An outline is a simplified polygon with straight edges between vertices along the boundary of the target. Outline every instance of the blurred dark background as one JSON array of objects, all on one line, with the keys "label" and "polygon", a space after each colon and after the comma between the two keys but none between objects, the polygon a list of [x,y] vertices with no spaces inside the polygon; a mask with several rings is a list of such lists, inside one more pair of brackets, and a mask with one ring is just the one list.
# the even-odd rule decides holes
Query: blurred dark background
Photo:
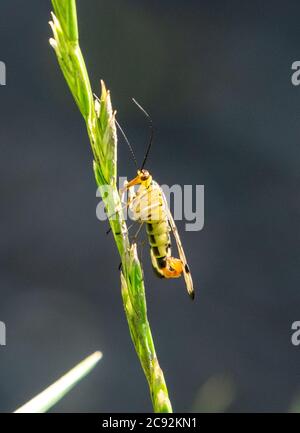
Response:
[{"label": "blurred dark background", "polygon": [[[174,411],[222,410],[231,411],[288,411],[300,392],[300,348],[291,344],[291,323],[300,319],[299,270],[299,187],[300,89],[291,84],[291,63],[300,59],[300,5],[298,1],[194,1],[78,0],[78,9],[81,43],[94,90],[99,94],[99,81],[102,77],[111,90],[114,107],[141,161],[149,134],[146,121],[130,100],[133,95],[151,112],[155,125],[155,144],[147,165],[159,183],[205,184],[205,228],[199,232],[180,232],[190,262],[197,290],[195,303],[190,303],[182,280],[160,281],[151,272],[148,254],[144,252],[145,272],[149,317],[160,362],[165,374]],[[52,410],[57,412],[98,411],[152,411],[147,386],[131,342],[121,300],[118,270],[119,258],[111,238],[105,235],[108,225],[96,219],[95,210],[98,202],[92,168],[92,157],[83,121],[73,101],[49,44],[50,1],[3,0],[1,4],[0,27],[0,59],[7,64],[7,86],[0,88],[0,192],[1,196],[0,231],[0,319],[7,325],[7,347],[0,347],[0,411],[12,411],[44,388],[94,350],[100,349],[105,354],[98,367]],[[119,141],[119,174],[133,177],[135,173],[126,144]]]}]

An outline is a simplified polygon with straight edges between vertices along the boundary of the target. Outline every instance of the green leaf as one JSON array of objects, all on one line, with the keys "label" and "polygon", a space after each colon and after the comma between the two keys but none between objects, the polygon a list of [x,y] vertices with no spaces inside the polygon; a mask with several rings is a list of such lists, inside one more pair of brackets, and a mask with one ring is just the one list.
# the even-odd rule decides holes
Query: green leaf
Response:
[{"label": "green leaf", "polygon": [[102,357],[102,353],[98,351],[88,357],[46,389],[28,402],[16,410],[15,413],[42,413],[46,412],[60,400],[82,379],[93,369]]}]

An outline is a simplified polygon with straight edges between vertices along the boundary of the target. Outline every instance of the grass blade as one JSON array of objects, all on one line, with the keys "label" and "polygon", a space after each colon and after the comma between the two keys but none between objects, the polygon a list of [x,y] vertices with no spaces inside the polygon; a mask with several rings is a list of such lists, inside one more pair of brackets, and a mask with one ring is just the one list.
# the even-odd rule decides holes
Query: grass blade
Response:
[{"label": "grass blade", "polygon": [[46,412],[60,400],[82,379],[93,369],[102,357],[102,353],[98,351],[89,356],[50,386],[28,402],[16,410],[14,413],[42,413]]}]

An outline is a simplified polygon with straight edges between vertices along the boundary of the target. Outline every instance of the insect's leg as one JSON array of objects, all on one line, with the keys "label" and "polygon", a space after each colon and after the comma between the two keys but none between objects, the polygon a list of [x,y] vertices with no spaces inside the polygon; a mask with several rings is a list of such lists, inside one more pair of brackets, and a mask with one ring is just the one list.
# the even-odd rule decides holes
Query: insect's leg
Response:
[{"label": "insect's leg", "polygon": [[[133,200],[137,197],[138,193],[132,192],[132,196],[131,199],[127,201],[124,206],[121,206],[121,209],[109,215],[108,214],[108,218],[110,218],[114,216],[121,210],[123,210],[129,207]],[[123,188],[119,190],[119,192],[121,199],[124,198],[126,190],[126,188]],[[140,196],[140,199],[144,197],[147,193],[147,192]],[[135,187],[130,187],[133,188]],[[125,183],[126,185],[126,182]],[[129,188],[128,189],[129,191]],[[134,189],[133,190],[134,192]]]},{"label": "insect's leg", "polygon": [[106,231],[106,235],[110,234],[112,231],[111,227]]},{"label": "insect's leg", "polygon": [[[127,208],[127,203],[125,203],[124,198],[126,191],[126,186],[128,182],[125,180],[123,184],[122,190],[121,188],[119,191],[120,198],[121,200],[121,204],[124,203],[126,204],[120,208],[123,210]],[[110,234],[112,231],[111,227],[106,231],[106,235]],[[116,212],[107,217],[110,218],[116,215],[118,213]],[[129,230],[131,226],[127,229]],[[96,96],[95,94],[94,96]]]},{"label": "insect's leg", "polygon": [[132,193],[132,199],[125,201],[125,197],[126,191],[128,191],[130,188],[127,189],[126,186],[128,182],[126,180],[124,183],[124,187],[119,190],[121,205],[124,204],[123,206],[113,213],[109,215],[108,214],[108,218],[111,218],[117,214],[118,212],[123,211],[127,208],[128,208],[132,200],[134,200],[135,196],[135,193]]},{"label": "insect's leg", "polygon": [[142,273],[142,277],[144,281],[143,261],[143,253],[145,244],[145,240],[143,240],[140,244],[141,248],[140,249],[140,258]]},{"label": "insect's leg", "polygon": [[125,210],[128,206],[128,204],[127,204],[123,206],[122,206],[116,211],[111,214],[108,215],[108,218],[112,218],[113,217],[118,213],[121,211]]},{"label": "insect's leg", "polygon": [[132,240],[132,242],[136,242],[138,236],[144,223],[142,223],[144,222],[140,223],[140,225]]},{"label": "insect's leg", "polygon": [[144,281],[143,261],[143,253],[144,247],[147,241],[143,240],[136,243],[137,245],[138,254],[139,258],[139,261],[141,265],[142,275],[142,280]]},{"label": "insect's leg", "polygon": [[[136,222],[134,222],[127,228],[127,232],[129,232],[130,229],[134,226]],[[121,262],[118,267],[118,270],[121,271],[122,271],[122,262]],[[126,206],[127,208],[127,205]]]},{"label": "insect's leg", "polygon": [[125,195],[127,191],[127,186],[128,182],[129,181],[125,180],[122,187],[119,191],[120,199],[121,199],[121,203],[125,204],[126,206],[127,204],[127,202],[125,200]]},{"label": "insect's leg", "polygon": [[[140,221],[139,215],[138,215],[136,211],[138,205],[139,208],[140,192],[141,194],[140,188],[136,193],[134,185],[128,188],[128,216],[131,220],[136,221]],[[136,235],[134,238],[135,239]]]},{"label": "insect's leg", "polygon": [[[106,231],[106,235],[110,234],[112,232],[112,228],[111,227]],[[128,231],[134,226],[135,222],[133,223],[128,227],[127,226],[127,231]]]},{"label": "insect's leg", "polygon": [[132,186],[127,189],[128,193],[128,203],[132,203],[135,198],[136,198],[136,194],[135,191],[134,186]]}]

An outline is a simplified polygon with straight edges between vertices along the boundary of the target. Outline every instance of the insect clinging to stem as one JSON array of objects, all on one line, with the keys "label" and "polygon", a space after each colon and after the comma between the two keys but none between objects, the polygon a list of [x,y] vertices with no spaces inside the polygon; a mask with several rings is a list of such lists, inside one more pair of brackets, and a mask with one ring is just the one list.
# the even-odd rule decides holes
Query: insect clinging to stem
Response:
[{"label": "insect clinging to stem", "polygon": [[[150,128],[150,138],[143,162],[140,168],[138,167],[134,153],[129,141],[119,124],[116,122],[130,150],[137,169],[137,176],[130,181],[126,183],[121,191],[122,196],[128,190],[128,198],[127,205],[132,215],[132,219],[142,224],[146,223],[146,230],[149,242],[152,266],[156,274],[161,278],[178,278],[183,274],[185,281],[187,290],[190,297],[194,300],[194,290],[192,278],[177,228],[163,191],[159,185],[152,177],[149,171],[144,168],[152,145],[154,132],[152,119],[143,107],[133,98],[134,102],[148,119]],[[170,231],[172,232],[175,239],[179,255],[179,259],[171,256],[171,242]],[[136,193],[133,189],[137,184],[139,187]]]}]

